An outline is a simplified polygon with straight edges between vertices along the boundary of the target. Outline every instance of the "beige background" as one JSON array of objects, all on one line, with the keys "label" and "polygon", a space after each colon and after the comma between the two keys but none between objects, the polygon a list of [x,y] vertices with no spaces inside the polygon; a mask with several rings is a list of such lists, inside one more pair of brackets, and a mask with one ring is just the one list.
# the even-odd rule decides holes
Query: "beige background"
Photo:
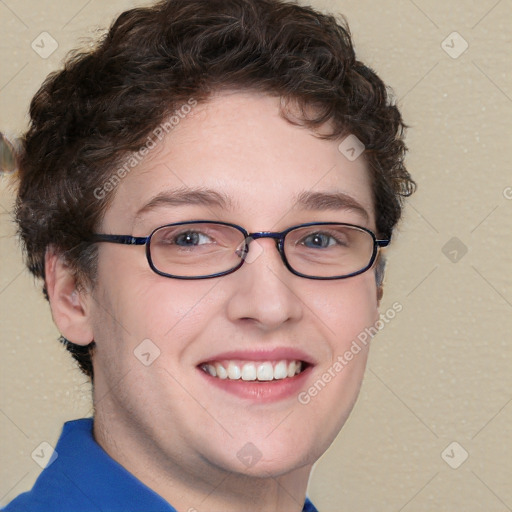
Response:
[{"label": "beige background", "polygon": [[[512,85],[510,77],[512,9],[511,0],[403,0],[380,2],[365,0],[312,1],[316,7],[345,14],[351,25],[359,56],[392,85],[409,126],[409,166],[420,188],[408,207],[390,253],[383,312],[397,300],[404,308],[374,340],[366,378],[355,411],[333,446],[318,463],[311,480],[310,494],[321,511],[381,512],[466,511],[504,512],[512,510],[512,423],[511,348],[512,278],[511,265],[512,199],[511,144]],[[58,343],[48,307],[27,271],[23,269],[10,215],[12,197],[6,176],[0,179],[0,241],[1,380],[0,419],[2,460],[0,482],[1,504],[30,487],[40,470],[30,455],[43,440],[54,445],[64,421],[90,414],[89,386]],[[123,0],[99,1],[0,0],[1,23],[0,130],[16,137],[24,128],[29,100],[48,73],[58,67],[67,51],[123,10],[141,2]],[[58,42],[58,49],[44,60],[30,45],[45,30]],[[456,59],[444,52],[442,43],[455,30],[470,46]],[[443,45],[453,56],[463,48],[464,41],[452,34]],[[442,459],[442,450],[455,441],[445,457],[453,466],[466,450],[470,457],[456,470]]]}]

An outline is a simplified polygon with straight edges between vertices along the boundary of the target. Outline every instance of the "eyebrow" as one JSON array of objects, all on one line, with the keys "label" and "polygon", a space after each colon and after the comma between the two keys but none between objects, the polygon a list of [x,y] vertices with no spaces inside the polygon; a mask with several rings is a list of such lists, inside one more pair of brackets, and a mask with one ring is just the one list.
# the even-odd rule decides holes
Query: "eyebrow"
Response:
[{"label": "eyebrow", "polygon": [[[233,205],[232,201],[227,195],[211,189],[203,188],[193,188],[183,187],[178,189],[164,191],[151,198],[148,202],[137,211],[135,218],[138,219],[145,213],[162,206],[172,206],[197,205],[227,209],[232,209]],[[349,210],[360,214],[365,220],[369,221],[370,217],[368,213],[364,207],[352,197],[342,192],[333,193],[304,191],[296,196],[295,202],[297,207],[309,210]]]},{"label": "eyebrow", "polygon": [[232,200],[226,195],[210,189],[204,188],[194,188],[184,187],[177,189],[164,191],[151,198],[148,202],[137,211],[135,218],[138,219],[145,213],[162,206],[200,205],[210,207],[218,207],[224,209],[232,209]]},{"label": "eyebrow", "polygon": [[296,199],[297,206],[310,210],[346,210],[353,211],[361,215],[366,221],[370,220],[369,212],[357,201],[353,197],[341,192],[334,193],[318,192],[310,192],[306,191],[299,194]]}]

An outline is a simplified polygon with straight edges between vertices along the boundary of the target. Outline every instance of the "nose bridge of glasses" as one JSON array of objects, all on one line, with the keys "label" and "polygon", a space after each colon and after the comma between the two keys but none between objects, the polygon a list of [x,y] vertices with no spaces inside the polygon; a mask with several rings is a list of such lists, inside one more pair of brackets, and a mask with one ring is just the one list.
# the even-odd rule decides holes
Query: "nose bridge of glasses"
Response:
[{"label": "nose bridge of glasses", "polygon": [[255,240],[265,238],[271,238],[277,241],[279,241],[282,237],[282,233],[272,232],[255,232],[253,233],[249,233],[248,238],[249,243],[253,240]]},{"label": "nose bridge of glasses", "polygon": [[249,234],[246,240],[248,246],[253,241],[259,240],[265,238],[269,238],[274,240],[277,248],[282,253],[282,248],[283,234],[281,233],[264,231],[266,232],[259,232],[249,233]]},{"label": "nose bridge of glasses", "polygon": [[250,243],[266,238],[269,238],[274,240],[276,247],[281,257],[283,257],[282,242],[282,234],[274,232],[255,232],[253,233],[249,233],[245,239],[244,244],[246,248],[245,253],[246,258],[245,258],[247,262],[251,262],[258,258],[261,253],[263,253],[264,249],[263,245],[256,243],[256,246]]}]

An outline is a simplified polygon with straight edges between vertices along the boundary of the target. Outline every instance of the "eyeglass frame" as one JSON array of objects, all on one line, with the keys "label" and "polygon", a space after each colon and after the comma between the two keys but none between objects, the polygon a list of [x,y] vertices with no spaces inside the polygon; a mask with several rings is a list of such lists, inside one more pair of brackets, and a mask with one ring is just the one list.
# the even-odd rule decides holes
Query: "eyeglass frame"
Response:
[{"label": "eyeglass frame", "polygon": [[[344,279],[362,274],[371,268],[375,262],[379,249],[389,246],[390,239],[377,239],[375,233],[369,229],[355,224],[334,222],[311,222],[290,227],[280,232],[263,231],[250,233],[242,227],[236,224],[221,221],[201,220],[165,224],[156,228],[146,237],[135,237],[131,235],[94,234],[89,238],[90,243],[104,242],[128,245],[146,245],[145,251],[149,266],[157,274],[169,278],[188,280],[208,279],[228,275],[240,269],[245,262],[250,249],[250,243],[255,240],[265,238],[275,239],[277,249],[284,264],[291,273],[303,278],[317,280],[327,280]],[[166,273],[156,268],[151,257],[150,243],[153,235],[161,229],[172,226],[188,225],[191,224],[212,224],[228,226],[236,229],[244,235],[244,241],[246,249],[240,259],[240,263],[232,269],[214,274],[202,276],[179,276]],[[288,233],[299,228],[308,227],[316,225],[334,225],[355,228],[367,233],[373,238],[373,250],[369,263],[362,269],[344,276],[321,277],[303,274],[295,270],[288,262],[284,249],[285,238]]]}]

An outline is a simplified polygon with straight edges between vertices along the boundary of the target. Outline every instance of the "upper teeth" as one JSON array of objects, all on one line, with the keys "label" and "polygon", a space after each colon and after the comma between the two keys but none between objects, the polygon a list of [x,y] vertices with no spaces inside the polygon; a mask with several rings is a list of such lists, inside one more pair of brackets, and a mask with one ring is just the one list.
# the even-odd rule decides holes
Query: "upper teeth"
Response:
[{"label": "upper teeth", "polygon": [[222,379],[227,379],[236,380],[241,379],[245,381],[263,381],[280,380],[288,377],[292,377],[301,372],[302,366],[302,362],[297,360],[291,361],[282,360],[278,362],[267,361],[238,363],[234,361],[224,362],[207,363],[202,365],[202,369],[212,376]]}]

